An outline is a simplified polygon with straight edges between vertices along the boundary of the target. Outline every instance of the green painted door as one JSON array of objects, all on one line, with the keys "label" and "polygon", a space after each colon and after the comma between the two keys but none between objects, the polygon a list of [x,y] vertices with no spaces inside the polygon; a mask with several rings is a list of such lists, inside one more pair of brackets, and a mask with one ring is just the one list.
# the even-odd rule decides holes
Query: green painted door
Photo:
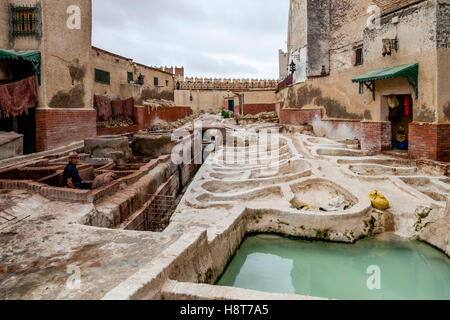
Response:
[{"label": "green painted door", "polygon": [[234,113],[235,109],[235,107],[234,100],[228,100],[228,110]]}]

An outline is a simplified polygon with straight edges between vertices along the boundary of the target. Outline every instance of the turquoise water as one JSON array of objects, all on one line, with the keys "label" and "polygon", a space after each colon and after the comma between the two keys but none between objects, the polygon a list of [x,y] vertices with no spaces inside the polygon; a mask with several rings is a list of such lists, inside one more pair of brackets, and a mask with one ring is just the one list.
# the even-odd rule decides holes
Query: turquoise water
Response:
[{"label": "turquoise water", "polygon": [[[286,293],[345,300],[356,299],[366,300],[377,299],[389,300],[393,299],[406,300],[428,299],[446,300],[450,299],[450,259],[440,251],[422,242],[405,240],[394,236],[390,236],[379,239],[372,238],[361,240],[354,244],[347,244],[291,240],[272,235],[259,235],[246,238],[217,285],[235,287],[277,293]],[[373,290],[369,290],[367,282],[370,277],[369,285]]]}]

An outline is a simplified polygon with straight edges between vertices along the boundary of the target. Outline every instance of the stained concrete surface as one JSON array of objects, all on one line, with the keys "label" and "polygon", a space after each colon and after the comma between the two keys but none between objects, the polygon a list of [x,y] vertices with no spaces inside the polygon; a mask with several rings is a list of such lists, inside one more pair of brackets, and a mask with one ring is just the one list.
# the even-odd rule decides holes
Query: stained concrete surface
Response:
[{"label": "stained concrete surface", "polygon": [[[4,215],[25,214],[23,219],[0,230],[0,299],[134,299],[191,298],[205,299],[226,298],[273,298],[273,295],[258,292],[248,296],[241,291],[211,286],[220,276],[247,232],[273,232],[314,239],[344,242],[351,242],[374,233],[392,232],[405,238],[416,237],[434,245],[449,255],[449,202],[450,189],[447,178],[429,168],[423,172],[412,163],[385,156],[369,157],[347,153],[349,149],[339,142],[322,138],[317,140],[308,135],[286,133],[281,135],[279,148],[271,146],[264,149],[279,152],[279,157],[266,156],[260,160],[261,152],[244,143],[241,147],[226,147],[211,155],[196,175],[171,220],[169,227],[162,233],[128,231],[91,227],[82,224],[86,216],[97,214],[94,204],[82,204],[53,201],[22,191],[1,191],[0,213]],[[291,200],[303,192],[302,186],[310,186],[307,193],[314,198],[314,187],[324,184],[337,188],[355,203],[351,208],[330,212],[302,211],[292,207]],[[265,128],[263,123],[242,128],[217,117],[209,122],[226,126],[228,130],[243,139],[255,135],[249,128]],[[385,213],[372,209],[368,196],[374,188],[384,193],[392,205]],[[444,196],[435,199],[425,192],[426,185],[410,183],[408,179],[430,179]],[[70,266],[78,266],[81,272],[81,290],[66,287],[71,275],[66,268]],[[349,167],[376,164],[392,169],[375,171],[376,175],[360,175]],[[237,163],[223,158],[227,153],[245,155],[249,159],[260,159],[255,163]],[[401,167],[412,168],[416,176],[391,175],[393,168],[398,167],[397,160]],[[322,202],[328,203],[333,196],[328,188]],[[326,150],[323,155],[316,150]],[[284,298],[309,298],[289,296]]]}]

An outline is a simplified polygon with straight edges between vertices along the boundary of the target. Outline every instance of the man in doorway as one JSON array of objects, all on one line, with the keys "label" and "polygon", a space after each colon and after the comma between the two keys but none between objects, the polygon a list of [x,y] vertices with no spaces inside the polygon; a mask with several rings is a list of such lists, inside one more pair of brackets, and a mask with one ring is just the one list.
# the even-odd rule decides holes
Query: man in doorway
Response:
[{"label": "man in doorway", "polygon": [[78,162],[79,158],[78,154],[75,152],[71,152],[69,155],[69,162],[66,166],[64,170],[63,177],[63,187],[65,187],[75,189],[80,189],[80,188],[82,184],[82,180],[79,174],[77,167]]}]

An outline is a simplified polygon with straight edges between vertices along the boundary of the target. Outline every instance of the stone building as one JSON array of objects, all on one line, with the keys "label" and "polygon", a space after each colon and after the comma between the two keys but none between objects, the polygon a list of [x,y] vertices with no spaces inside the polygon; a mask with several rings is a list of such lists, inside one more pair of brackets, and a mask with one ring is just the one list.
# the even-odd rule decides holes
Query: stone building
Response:
[{"label": "stone building", "polygon": [[257,114],[263,112],[275,112],[277,100],[276,90],[277,86],[277,81],[273,80],[239,79],[220,79],[186,78],[185,81],[179,83],[177,90],[175,90],[175,105],[182,106],[189,106],[195,111],[219,111],[223,109],[242,114]]},{"label": "stone building", "polygon": [[[365,151],[382,152],[391,150],[395,147],[402,149],[409,148],[409,157],[446,161],[450,161],[450,145],[447,141],[450,133],[450,1],[446,0],[357,0],[291,0],[288,36],[288,64],[293,62],[296,66],[291,85],[279,91],[279,99],[285,103],[281,118],[286,123],[327,123],[330,129],[341,134],[340,138],[359,138]],[[403,131],[407,144],[399,137]]]},{"label": "stone building", "polygon": [[[23,152],[28,153],[47,150],[97,135],[96,120],[96,111],[93,107],[93,95],[106,95],[113,99],[133,97],[139,98],[145,89],[154,90],[152,96],[161,96],[172,98],[175,86],[173,73],[146,66],[135,62],[131,59],[119,56],[92,46],[92,0],[74,0],[69,2],[57,0],[1,0],[0,5],[0,85],[8,85],[12,87],[21,80],[30,78],[37,83],[38,103],[29,103],[28,115],[24,112],[19,115],[6,117],[0,114],[0,131],[16,131],[23,135]],[[143,85],[135,85],[140,75],[143,75]]]},{"label": "stone building", "polygon": [[[130,58],[123,57],[96,47],[92,47],[92,59],[94,66],[94,72],[98,75],[94,77],[94,94],[107,96],[113,99],[122,99],[132,97],[140,97],[146,89],[154,90],[154,98],[169,97],[173,100],[173,94],[175,86],[173,70],[162,70],[135,62]],[[140,84],[139,77],[143,77]]]}]

